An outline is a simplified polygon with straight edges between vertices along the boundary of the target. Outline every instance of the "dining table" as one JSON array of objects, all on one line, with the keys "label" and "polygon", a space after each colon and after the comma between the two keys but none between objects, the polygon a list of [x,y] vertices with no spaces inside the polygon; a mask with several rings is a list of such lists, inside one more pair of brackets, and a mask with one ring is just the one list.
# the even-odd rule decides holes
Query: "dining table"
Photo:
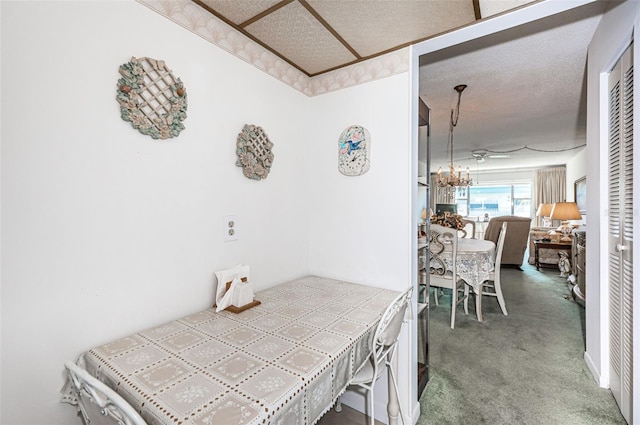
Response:
[{"label": "dining table", "polygon": [[[260,304],[238,313],[210,308],[133,334],[90,349],[80,355],[77,363],[119,394],[137,410],[149,425],[203,425],[314,424],[331,408],[369,356],[373,334],[383,311],[400,292],[316,276],[306,276],[277,285],[256,293],[255,298]],[[393,411],[397,411],[397,402],[389,390],[390,423],[396,423],[397,417],[391,417]],[[61,401],[75,404],[67,382]]]},{"label": "dining table", "polygon": [[[489,240],[470,238],[458,238],[458,243],[456,261],[457,274],[462,279],[470,286],[472,287],[476,295],[476,313],[479,321],[483,322],[482,311],[482,296],[480,295],[482,291],[482,283],[490,279],[491,273],[494,269],[495,257],[495,243]],[[446,249],[440,254],[440,258],[447,264],[447,269],[451,269],[454,260],[451,249]]]}]

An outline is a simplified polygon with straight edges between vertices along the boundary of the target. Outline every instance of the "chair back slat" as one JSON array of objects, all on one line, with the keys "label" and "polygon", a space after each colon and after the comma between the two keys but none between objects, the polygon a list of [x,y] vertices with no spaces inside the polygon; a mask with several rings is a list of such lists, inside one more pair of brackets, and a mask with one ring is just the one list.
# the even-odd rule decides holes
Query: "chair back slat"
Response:
[{"label": "chair back slat", "polygon": [[504,250],[504,246],[507,233],[508,226],[508,222],[503,222],[498,240],[496,247],[494,266],[494,270],[499,270],[501,266],[503,250]]},{"label": "chair back slat", "polygon": [[110,425],[114,424],[123,425],[148,425],[135,409],[125,400],[111,389],[97,379],[92,376],[84,369],[70,361],[66,361],[65,366],[71,383],[76,393],[78,408],[83,417],[85,423],[95,425]]},{"label": "chair back slat", "polygon": [[376,359],[384,357],[389,350],[397,341],[405,316],[406,311],[409,306],[413,288],[411,287],[395,298],[386,309],[381,318],[375,331],[373,341],[374,345],[372,350]]},{"label": "chair back slat", "polygon": [[460,237],[464,238],[475,239],[476,228],[476,224],[475,221],[471,220],[462,219],[461,221],[463,225],[463,228],[458,230]]},{"label": "chair back slat", "polygon": [[[457,230],[439,225],[431,225],[429,235],[429,272],[432,276],[432,280],[441,278],[453,280],[453,276],[457,276],[457,268],[455,259],[457,258],[458,240]],[[446,261],[443,256],[444,251],[449,251],[451,254],[451,261]]]},{"label": "chair back slat", "polygon": [[[465,283],[458,275],[458,268],[457,264],[458,254],[458,230],[433,224],[430,226],[429,239],[429,277],[428,286],[435,288],[451,289],[451,327],[453,330],[455,323],[455,314],[457,305],[461,302],[465,302],[465,312],[467,312],[466,302],[468,299],[468,293],[464,288]],[[438,304],[439,290],[434,291],[434,292],[436,306]],[[459,298],[458,293],[464,291],[464,295]]]}]

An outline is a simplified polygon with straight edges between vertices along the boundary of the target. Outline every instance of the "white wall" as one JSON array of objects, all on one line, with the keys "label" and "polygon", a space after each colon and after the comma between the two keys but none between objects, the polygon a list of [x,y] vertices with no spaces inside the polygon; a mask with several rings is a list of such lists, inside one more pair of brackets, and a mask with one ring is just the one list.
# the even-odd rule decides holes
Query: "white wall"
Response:
[{"label": "white wall", "polygon": [[585,176],[587,172],[587,151],[586,147],[577,152],[567,163],[566,166],[566,200],[570,202],[575,202],[574,184],[576,180]]},{"label": "white wall", "polygon": [[[587,172],[587,150],[586,147],[577,152],[566,164],[566,200],[570,202],[575,202],[575,181],[580,178],[585,177]],[[575,220],[571,221],[571,224],[576,225],[586,225],[586,214],[582,214],[582,220]]]},{"label": "white wall", "polygon": [[[608,330],[607,262],[608,202],[607,196],[608,176],[607,170],[608,146],[607,104],[608,100],[606,76],[631,40],[635,25],[640,15],[640,4],[634,0],[621,3],[611,3],[611,10],[604,15],[591,42],[588,53],[587,112],[587,210],[586,221],[587,225],[586,314],[586,348],[585,359],[597,381],[603,386],[609,386]],[[638,43],[635,44],[634,67],[638,70]],[[639,316],[634,314],[634,332],[638,332]],[[634,288],[638,293],[638,277],[635,273]],[[637,385],[635,385],[635,403],[639,405]],[[634,211],[637,211],[637,195],[634,200]],[[637,249],[633,255],[638,256]],[[634,258],[637,265],[638,257]]]},{"label": "white wall", "polygon": [[[403,226],[410,218],[410,200],[411,186],[409,121],[410,115],[408,98],[409,82],[407,74],[402,74],[314,98],[311,113],[314,117],[314,131],[309,136],[310,147],[309,156],[314,159],[310,169],[309,187],[315,208],[308,212],[311,245],[310,258],[310,269],[312,273],[345,278],[353,281],[377,286],[401,289],[409,285],[409,258],[410,241]],[[338,173],[338,139],[343,130],[353,124],[363,125],[371,135],[371,170],[360,177],[348,177]],[[388,223],[401,223],[395,227]]]},{"label": "white wall", "polygon": [[[408,74],[402,74],[313,98],[310,113],[314,120],[313,131],[308,133],[310,148],[308,154],[312,159],[308,188],[311,195],[313,208],[308,211],[310,244],[310,272],[314,274],[344,279],[359,283],[402,291],[411,285],[411,244],[414,232],[410,232],[411,214],[411,159],[409,84]],[[371,169],[364,176],[348,177],[338,173],[338,138],[344,129],[353,124],[365,126],[371,135]],[[404,326],[398,353],[401,398],[405,400],[404,411],[408,413],[413,410],[417,400],[410,399],[410,388],[417,364],[410,361],[412,346],[409,340],[409,326]],[[387,384],[383,378],[376,386],[375,418],[380,421],[386,421]],[[365,399],[350,392],[342,400],[360,411],[366,406]]]},{"label": "white wall", "polygon": [[[1,354],[2,424],[76,424],[74,408],[59,402],[63,363],[93,346],[212,305],[213,271],[241,262],[252,266],[252,278],[259,289],[311,272],[388,288],[401,288],[409,283],[409,195],[408,76],[400,75],[316,98],[305,96],[133,1],[55,2],[5,2],[0,2],[2,25],[2,349]],[[189,107],[184,130],[178,138],[160,141],[141,135],[122,119],[115,98],[118,67],[132,56],[162,58],[187,87]],[[235,165],[235,138],[245,123],[261,125],[274,143],[275,161],[270,176],[262,182],[249,181]],[[372,171],[359,178],[346,178],[337,172],[337,138],[349,124],[363,124],[372,134]],[[236,213],[239,226],[239,241],[223,243],[222,216]],[[407,370],[399,379],[407,387]]]},{"label": "white wall", "polygon": [[[303,110],[308,98],[134,2],[2,2],[2,352],[3,424],[67,424],[77,420],[71,407],[58,403],[58,392],[62,384],[62,363],[94,345],[211,306],[213,271],[241,262],[251,265],[257,289],[308,273],[308,234],[298,231],[307,227],[305,165],[300,159],[299,134],[305,129]],[[189,104],[186,128],[177,139],[157,141],[140,134],[121,118],[115,98],[118,66],[134,55],[163,59],[186,84]],[[248,181],[235,164],[235,139],[245,122],[263,126],[274,143],[275,163],[267,181]],[[222,216],[237,213],[240,236],[238,242],[223,242]]]}]

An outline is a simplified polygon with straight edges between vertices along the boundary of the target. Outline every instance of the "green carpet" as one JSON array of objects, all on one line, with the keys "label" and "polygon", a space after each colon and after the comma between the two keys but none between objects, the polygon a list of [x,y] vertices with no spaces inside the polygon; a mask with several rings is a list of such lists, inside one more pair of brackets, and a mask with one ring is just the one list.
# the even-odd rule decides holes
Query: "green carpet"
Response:
[{"label": "green carpet", "polygon": [[429,345],[431,378],[420,399],[421,415],[418,424],[446,425],[479,424],[584,425],[626,424],[609,389],[598,388],[584,361],[584,307],[564,297],[569,293],[565,281],[554,268],[537,271],[533,266],[523,265],[523,271],[504,268],[501,275],[508,316],[502,315],[495,297],[483,298],[484,323],[477,322],[472,299],[469,304],[469,315],[465,315],[462,306],[458,306],[455,329],[449,327],[450,299],[447,293],[441,297],[439,306],[434,305],[432,296],[429,325],[430,333]]}]

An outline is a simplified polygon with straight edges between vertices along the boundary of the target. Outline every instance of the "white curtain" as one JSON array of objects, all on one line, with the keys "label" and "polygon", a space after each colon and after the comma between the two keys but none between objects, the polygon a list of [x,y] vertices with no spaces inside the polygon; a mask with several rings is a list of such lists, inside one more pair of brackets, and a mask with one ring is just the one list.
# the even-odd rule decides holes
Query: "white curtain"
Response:
[{"label": "white curtain", "polygon": [[[552,204],[556,202],[562,202],[566,201],[566,167],[557,167],[555,168],[549,168],[539,169],[534,171],[533,194],[533,205],[536,210],[541,203],[548,203]],[[542,218],[538,217],[538,226],[543,219]]]}]

